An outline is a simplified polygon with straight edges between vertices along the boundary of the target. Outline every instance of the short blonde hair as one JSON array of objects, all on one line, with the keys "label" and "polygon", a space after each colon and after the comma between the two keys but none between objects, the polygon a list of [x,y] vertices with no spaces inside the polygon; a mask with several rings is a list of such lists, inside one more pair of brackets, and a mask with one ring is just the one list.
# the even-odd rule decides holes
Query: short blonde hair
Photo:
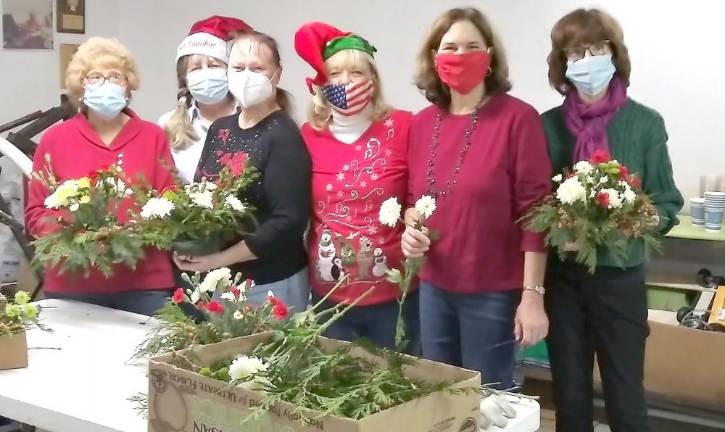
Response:
[{"label": "short blonde hair", "polygon": [[119,68],[125,78],[129,92],[138,89],[139,85],[138,71],[134,60],[129,50],[115,38],[92,37],[80,46],[69,63],[65,76],[65,83],[71,97],[71,101],[77,104],[84,92],[83,80],[88,73],[96,67],[102,66]]},{"label": "short blonde hair", "polygon": [[[384,119],[391,109],[386,103],[384,98],[380,76],[375,64],[370,55],[359,50],[353,49],[346,49],[340,51],[325,61],[325,65],[328,67],[333,63],[348,67],[362,64],[364,62],[368,63],[372,73],[373,83],[373,97],[371,102],[373,106],[373,120],[378,121]],[[308,120],[311,126],[317,130],[322,130],[328,127],[331,119],[331,107],[329,103],[322,93],[321,88],[316,88],[308,112]]]}]

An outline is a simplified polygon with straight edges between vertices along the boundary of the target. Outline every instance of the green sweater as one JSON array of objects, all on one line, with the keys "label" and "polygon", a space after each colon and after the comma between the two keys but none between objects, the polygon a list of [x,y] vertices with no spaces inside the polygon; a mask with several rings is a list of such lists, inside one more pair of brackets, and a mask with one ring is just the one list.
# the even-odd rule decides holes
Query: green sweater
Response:
[{"label": "green sweater", "polygon": [[[641,177],[643,189],[653,200],[660,218],[660,232],[665,235],[674,225],[680,223],[676,215],[683,205],[683,199],[674,182],[672,167],[667,148],[668,137],[662,117],[655,111],[629,98],[627,103],[616,113],[608,129],[608,141],[612,157],[627,166],[631,172]],[[560,106],[541,114],[548,142],[550,156],[554,173],[559,173],[565,168],[571,168],[574,150],[575,138],[565,125],[562,107]],[[642,241],[631,241],[625,267],[630,267],[642,264],[645,260],[644,246]],[[604,248],[598,253],[597,262],[599,266],[616,266],[615,262]]]}]

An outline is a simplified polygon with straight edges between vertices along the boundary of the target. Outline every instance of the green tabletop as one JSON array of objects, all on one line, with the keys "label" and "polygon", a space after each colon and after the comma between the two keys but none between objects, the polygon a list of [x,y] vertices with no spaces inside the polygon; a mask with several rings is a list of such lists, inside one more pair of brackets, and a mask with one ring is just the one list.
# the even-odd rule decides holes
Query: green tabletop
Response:
[{"label": "green tabletop", "polygon": [[717,232],[706,231],[704,226],[698,226],[692,225],[690,216],[680,215],[679,214],[680,224],[672,228],[672,229],[667,235],[667,237],[676,238],[698,240],[721,241],[725,241],[725,229]]}]

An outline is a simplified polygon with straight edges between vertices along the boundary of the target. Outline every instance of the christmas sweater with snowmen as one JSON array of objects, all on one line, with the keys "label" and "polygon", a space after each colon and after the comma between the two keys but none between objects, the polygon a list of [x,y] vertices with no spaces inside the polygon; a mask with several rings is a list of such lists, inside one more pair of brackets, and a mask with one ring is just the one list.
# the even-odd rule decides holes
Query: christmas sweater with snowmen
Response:
[{"label": "christmas sweater with snowmen", "polygon": [[301,130],[312,160],[312,214],[308,245],[311,290],[322,296],[347,274],[344,284],[329,297],[335,303],[349,304],[372,287],[377,288],[358,304],[371,305],[392,301],[399,297],[399,287],[385,280],[388,268],[402,268],[403,259],[400,244],[403,227],[400,223],[394,228],[381,225],[378,216],[382,201],[395,196],[405,209],[408,175],[407,161],[408,135],[412,116],[410,112],[393,110],[385,119],[373,122],[366,132],[351,144],[342,142],[326,129],[319,132],[306,123]]}]

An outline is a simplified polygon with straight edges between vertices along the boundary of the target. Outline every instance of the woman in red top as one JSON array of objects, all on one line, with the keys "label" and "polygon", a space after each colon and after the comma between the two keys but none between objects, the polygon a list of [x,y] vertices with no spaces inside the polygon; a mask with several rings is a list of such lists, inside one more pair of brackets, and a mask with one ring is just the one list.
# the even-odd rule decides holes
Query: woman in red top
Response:
[{"label": "woman in red top", "polygon": [[[66,73],[66,84],[70,93],[80,104],[80,113],[67,121],[50,128],[43,136],[35,153],[33,171],[41,171],[46,167],[45,157],[49,155],[54,175],[60,181],[82,177],[93,171],[115,164],[122,168],[129,178],[136,179],[142,176],[155,188],[160,190],[173,184],[172,177],[164,165],[173,166],[169,145],[163,131],[159,126],[141,119],[127,107],[132,91],[137,89],[139,84],[135,64],[128,50],[116,40],[95,37],[82,44],[72,59]],[[148,249],[145,257],[133,271],[120,265],[115,269],[113,277],[107,278],[92,269],[88,277],[68,273],[60,274],[53,268],[46,269],[44,281],[45,296],[51,298],[67,298],[148,315],[152,314],[162,306],[174,285],[169,257],[160,250]],[[64,211],[47,209],[43,203],[49,192],[38,180],[31,180],[26,207],[26,227],[31,236],[38,237],[58,228],[49,219],[73,216]],[[119,210],[118,219],[124,221],[132,201],[129,197],[127,203]]]},{"label": "woman in red top", "polygon": [[[407,144],[411,113],[392,109],[384,103],[379,75],[373,59],[375,48],[360,36],[342,31],[323,23],[308,23],[296,32],[295,45],[297,51],[317,72],[316,79],[308,79],[308,85],[313,95],[308,123],[302,127],[302,133],[312,159],[312,218],[308,242],[310,278],[314,302],[325,296],[337,282],[347,276],[343,285],[330,295],[328,305],[349,304],[373,287],[374,291],[328,330],[328,337],[346,340],[365,338],[382,347],[393,348],[398,307],[399,287],[385,280],[387,268],[401,267],[402,255],[399,245],[403,229],[383,227],[378,220],[379,207],[386,198],[396,197],[403,202],[407,196]],[[415,350],[418,330],[417,313],[417,291],[406,302],[405,316],[408,322],[407,337],[411,342],[408,347]]]},{"label": "woman in red top", "polygon": [[[546,336],[548,323],[543,306],[542,288],[547,253],[541,236],[523,229],[519,219],[549,192],[551,170],[544,133],[538,114],[531,106],[507,94],[510,86],[504,54],[487,21],[477,9],[467,8],[449,10],[436,21],[419,55],[418,85],[432,105],[415,115],[411,131],[409,191],[413,197],[428,194],[437,197],[437,210],[425,224],[441,236],[432,246],[425,235],[409,226],[403,237],[403,251],[411,257],[427,252],[428,259],[421,273],[421,334],[423,353],[426,357],[480,371],[485,382],[496,383],[503,388],[511,388],[516,344],[531,345]],[[407,222],[419,217],[413,208],[405,212]]]}]

